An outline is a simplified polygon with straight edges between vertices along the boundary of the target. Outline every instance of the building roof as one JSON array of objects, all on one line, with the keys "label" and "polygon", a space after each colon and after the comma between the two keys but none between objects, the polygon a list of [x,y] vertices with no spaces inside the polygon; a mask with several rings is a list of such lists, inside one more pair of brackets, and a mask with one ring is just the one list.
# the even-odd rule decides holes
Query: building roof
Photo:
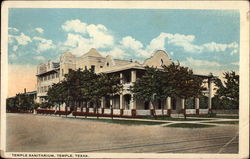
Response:
[{"label": "building roof", "polygon": [[98,51],[94,48],[91,48],[88,52],[82,55],[81,57],[86,57],[90,56],[95,57],[102,57],[103,58],[99,52],[96,52]]}]

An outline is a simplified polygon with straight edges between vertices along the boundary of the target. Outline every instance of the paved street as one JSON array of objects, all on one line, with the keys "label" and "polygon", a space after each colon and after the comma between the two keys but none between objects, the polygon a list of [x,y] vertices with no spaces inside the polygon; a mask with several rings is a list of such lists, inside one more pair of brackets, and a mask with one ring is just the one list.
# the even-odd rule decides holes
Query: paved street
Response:
[{"label": "paved street", "polygon": [[126,152],[136,152],[145,153],[149,152],[168,153],[238,153],[238,124],[232,124],[207,128],[196,128],[192,129],[188,128],[179,128],[165,127],[158,125],[149,125],[145,126],[139,125],[124,125],[101,122],[85,120],[80,120],[64,118],[46,115],[20,114],[7,114],[7,151],[12,152],[14,151],[19,152]]}]

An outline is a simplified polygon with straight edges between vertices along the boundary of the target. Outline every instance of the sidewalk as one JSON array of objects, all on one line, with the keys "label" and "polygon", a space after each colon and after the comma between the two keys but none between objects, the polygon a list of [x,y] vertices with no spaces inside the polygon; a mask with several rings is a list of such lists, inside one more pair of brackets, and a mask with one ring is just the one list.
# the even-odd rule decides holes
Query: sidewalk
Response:
[{"label": "sidewalk", "polygon": [[[181,121],[165,120],[161,120],[147,119],[129,118],[114,117],[113,120],[127,120],[134,121],[157,122],[162,123],[164,124],[156,125],[154,126],[164,126],[174,124],[181,124],[179,123],[186,124],[202,124],[207,125],[224,126],[229,124],[223,124],[213,123],[211,122],[216,122],[235,121],[239,121],[239,119],[235,119],[217,118],[198,118],[201,119],[208,119],[206,120],[185,121]],[[97,117],[89,117],[85,118],[85,116],[77,116],[76,118],[70,114],[70,115],[67,116],[67,118],[82,119],[97,119]],[[99,117],[99,119],[111,119],[111,117]],[[190,118],[194,118],[198,119],[195,117],[187,117]],[[66,118],[65,116],[64,118]]]},{"label": "sidewalk", "polygon": [[[229,121],[227,122],[234,121],[239,121],[239,119],[235,119],[217,118],[211,118],[193,117],[188,117],[189,120],[190,118],[197,119],[208,119],[206,120],[196,120],[192,121],[186,120],[188,121],[182,120],[184,121],[166,120],[162,120],[146,119],[132,118],[128,118],[114,117],[113,120],[120,120],[137,121],[154,122],[158,122],[163,124],[155,125],[153,126],[160,126],[162,127],[174,124],[201,124],[205,125],[222,126],[228,126],[228,124],[211,123],[214,122],[222,122]],[[86,116],[76,116],[76,117],[71,114],[66,116],[67,115],[62,115],[60,116],[52,114],[53,115],[49,115],[33,114],[36,115],[50,117],[58,117],[68,119],[96,119],[98,118],[96,117],[91,116],[87,116],[87,118],[84,117]],[[112,118],[110,117],[99,117],[98,119],[102,119],[107,120]]]}]

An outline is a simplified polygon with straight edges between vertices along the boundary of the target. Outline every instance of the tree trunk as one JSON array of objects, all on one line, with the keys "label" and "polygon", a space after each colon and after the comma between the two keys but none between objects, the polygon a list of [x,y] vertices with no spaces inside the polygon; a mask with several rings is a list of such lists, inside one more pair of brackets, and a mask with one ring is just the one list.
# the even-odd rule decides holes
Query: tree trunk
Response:
[{"label": "tree trunk", "polygon": [[186,99],[185,97],[184,104],[184,110],[183,111],[185,121],[186,119]]},{"label": "tree trunk", "polygon": [[81,104],[81,114],[83,111],[83,102],[81,101],[80,100]]},{"label": "tree trunk", "polygon": [[161,102],[162,114],[162,119],[164,119],[164,105],[162,100]]},{"label": "tree trunk", "polygon": [[[77,101],[75,101],[74,104],[74,112],[77,112]],[[76,119],[76,114],[75,117]]]},{"label": "tree trunk", "polygon": [[110,106],[111,112],[111,118],[113,121],[113,97],[112,95],[110,100],[112,101]]},{"label": "tree trunk", "polygon": [[86,107],[85,112],[85,118],[87,118],[87,104],[88,104],[86,99],[85,104],[85,109]]},{"label": "tree trunk", "polygon": [[61,105],[59,101],[59,116],[61,116],[60,111],[61,110],[60,107]]},{"label": "tree trunk", "polygon": [[97,119],[99,119],[98,112],[98,100],[96,100],[95,110],[96,112]]},{"label": "tree trunk", "polygon": [[156,113],[156,109],[154,104],[153,101],[150,101],[153,107],[153,116],[156,120],[157,118]]}]

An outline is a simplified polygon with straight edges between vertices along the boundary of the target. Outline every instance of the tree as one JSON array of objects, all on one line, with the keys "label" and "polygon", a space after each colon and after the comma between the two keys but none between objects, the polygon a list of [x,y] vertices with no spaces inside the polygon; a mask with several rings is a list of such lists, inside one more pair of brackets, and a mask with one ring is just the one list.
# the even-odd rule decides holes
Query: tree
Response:
[{"label": "tree", "polygon": [[[97,93],[99,96],[98,100],[99,99],[100,101],[100,98],[105,96],[107,95],[111,96],[111,101],[113,98],[114,94],[120,93],[123,87],[121,83],[120,82],[120,77],[116,75],[114,75],[108,74],[110,75],[104,74],[103,73],[99,75],[97,79],[97,84],[95,88],[99,93]],[[112,120],[113,118],[113,113],[112,115]],[[111,107],[112,109],[112,104]]]},{"label": "tree", "polygon": [[6,105],[6,109],[9,111],[13,110],[18,111],[29,111],[34,109],[34,104],[35,104],[34,100],[30,96],[25,93],[19,93],[17,94],[16,95],[16,96],[12,98],[9,98],[5,101],[7,102]]},{"label": "tree", "polygon": [[219,99],[220,101],[219,103],[223,105],[223,108],[238,109],[239,107],[239,75],[238,75],[233,71],[229,72],[224,72],[223,74],[224,82],[223,82],[218,78],[215,79],[214,82],[217,87],[216,93],[215,94],[215,98]]},{"label": "tree", "polygon": [[[156,110],[156,107],[155,102],[159,100],[161,100],[161,101],[166,98],[169,94],[170,93],[166,90],[169,90],[168,83],[169,82],[167,78],[163,78],[167,75],[161,73],[163,72],[158,69],[153,67],[147,67],[149,66],[145,67],[145,73],[141,78],[137,80],[131,88],[131,92],[135,94],[134,95],[135,99],[141,99],[149,102],[153,107],[153,114],[156,119],[155,108]],[[164,107],[162,106],[161,106],[162,108]]]},{"label": "tree", "polygon": [[[173,63],[168,66],[164,66],[164,72],[167,72],[168,78],[170,78],[169,80],[172,86],[172,89],[171,87],[174,96],[179,96],[177,97],[186,99],[190,97],[197,97],[202,94],[202,92],[204,89],[204,87],[202,87],[203,80],[201,77],[197,76],[194,75],[192,70],[187,67],[179,66],[181,65]],[[185,112],[186,108],[186,104],[184,104],[184,116],[186,120],[186,114]]]},{"label": "tree", "polygon": [[[62,99],[64,99],[63,101],[65,102],[67,107],[71,102],[71,109],[77,110],[77,107],[80,106],[83,101],[86,103],[90,102],[90,101],[95,103],[95,112],[96,112],[99,106],[100,100],[100,98],[106,95],[111,95],[111,96],[115,93],[119,92],[121,88],[120,82],[120,78],[116,76],[112,75],[102,74],[98,74],[98,75],[93,72],[93,70],[85,70],[83,71],[80,69],[76,70],[70,70],[69,73],[65,75],[65,77],[64,81],[63,81],[58,84],[54,84],[48,92],[48,101],[50,101],[54,103],[56,103]],[[62,94],[61,97],[59,95]],[[82,106],[81,109],[82,111]],[[78,106],[77,105],[78,102]]]},{"label": "tree", "polygon": [[7,111],[17,111],[18,109],[16,102],[16,97],[11,97],[13,98],[7,98],[6,103],[6,107]]}]

